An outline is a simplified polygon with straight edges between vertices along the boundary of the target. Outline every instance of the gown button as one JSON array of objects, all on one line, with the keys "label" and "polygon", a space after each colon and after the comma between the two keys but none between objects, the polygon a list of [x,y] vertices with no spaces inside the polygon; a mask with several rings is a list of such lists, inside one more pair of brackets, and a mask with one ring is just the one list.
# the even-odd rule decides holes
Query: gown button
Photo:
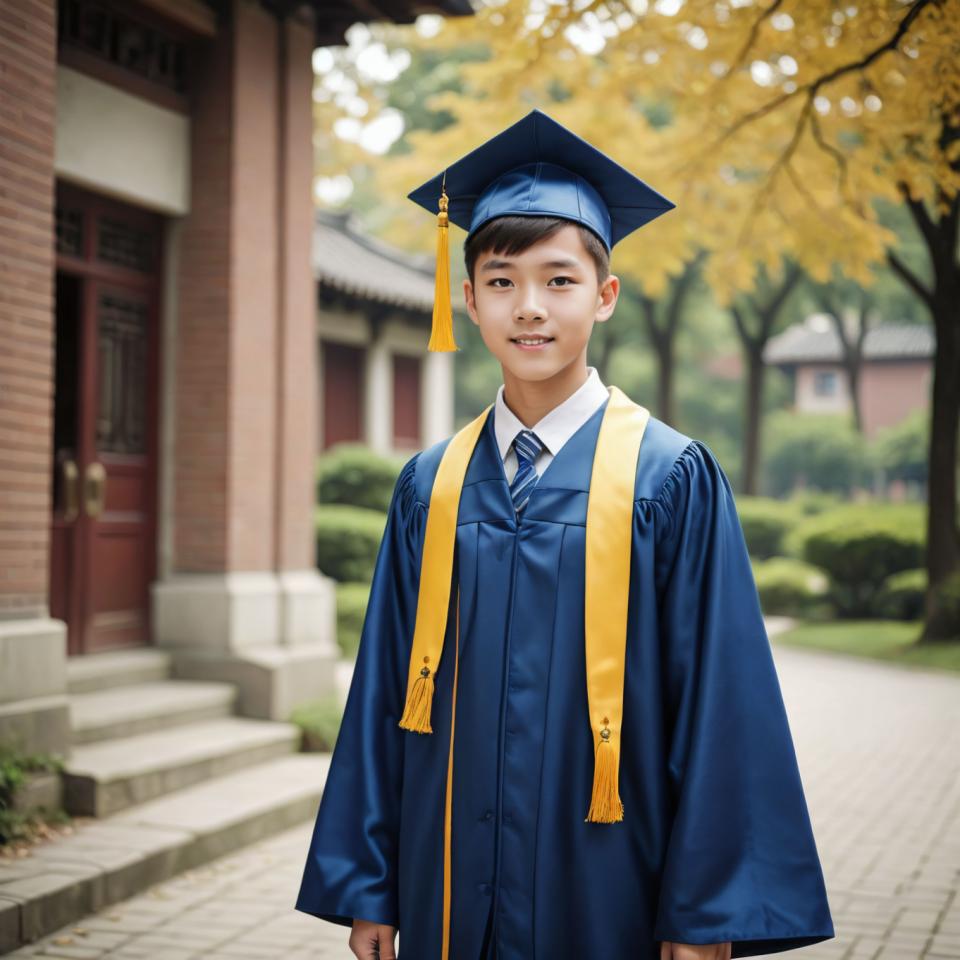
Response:
[{"label": "gown button", "polygon": [[493,818],[493,813],[491,810],[487,810],[484,814],[484,815],[483,819],[488,821]]}]

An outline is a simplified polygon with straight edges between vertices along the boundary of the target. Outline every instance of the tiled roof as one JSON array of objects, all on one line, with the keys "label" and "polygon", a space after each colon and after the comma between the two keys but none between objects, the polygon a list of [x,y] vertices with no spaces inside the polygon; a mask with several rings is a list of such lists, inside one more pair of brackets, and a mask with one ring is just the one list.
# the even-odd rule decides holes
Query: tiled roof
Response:
[{"label": "tiled roof", "polygon": [[313,273],[318,281],[341,291],[374,301],[422,311],[432,317],[434,298],[434,257],[408,254],[372,237],[360,233],[350,212],[339,213],[317,209],[315,216],[313,251]]},{"label": "tiled roof", "polygon": [[[769,341],[764,352],[764,361],[768,364],[792,364],[818,362],[840,362],[842,358],[841,342],[833,325],[816,326],[807,323],[793,325]],[[863,357],[867,360],[903,360],[932,358],[934,351],[933,329],[927,324],[881,324],[869,330],[864,340]]]}]

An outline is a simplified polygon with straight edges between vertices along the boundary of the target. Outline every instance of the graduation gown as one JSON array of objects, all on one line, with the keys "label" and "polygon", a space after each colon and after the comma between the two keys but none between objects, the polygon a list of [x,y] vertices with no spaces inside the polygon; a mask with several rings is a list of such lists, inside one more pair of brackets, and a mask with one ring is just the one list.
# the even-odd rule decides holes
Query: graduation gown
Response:
[{"label": "graduation gown", "polygon": [[[650,416],[636,465],[619,788],[625,814],[619,823],[586,822],[594,769],[594,740],[588,718],[584,646],[584,555],[588,492],[599,426],[609,398],[569,439],[547,466],[517,519],[494,435],[492,407],[469,461],[459,502],[450,607],[441,662],[436,667],[430,736],[398,727],[404,705],[425,528],[433,479],[449,437],[411,457],[397,480],[376,565],[353,677],[306,861],[295,909],[348,927],[355,916],[399,928],[398,960],[478,960],[488,919],[499,960],[546,960],[554,957],[659,960],[659,942],[732,943],[733,958],[798,948],[835,935],[785,709],[730,484],[709,448]],[[449,815],[450,864],[445,868],[445,817]],[[447,959],[443,957],[444,924],[449,924]]]}]

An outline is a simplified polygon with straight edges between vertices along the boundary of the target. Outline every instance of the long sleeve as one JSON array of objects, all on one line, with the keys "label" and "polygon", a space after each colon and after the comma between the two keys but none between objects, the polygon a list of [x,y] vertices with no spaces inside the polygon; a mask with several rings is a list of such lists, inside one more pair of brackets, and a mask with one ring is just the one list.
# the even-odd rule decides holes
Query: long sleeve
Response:
[{"label": "long sleeve", "polygon": [[681,452],[658,495],[668,523],[657,544],[656,568],[669,739],[668,775],[674,815],[663,871],[655,934],[656,940],[691,943],[732,942],[732,957],[754,956],[802,947],[835,936],[786,712],[745,543],[729,482],[710,449],[695,439]]},{"label": "long sleeve", "polygon": [[408,658],[416,608],[419,574],[417,564],[417,531],[412,518],[416,508],[414,480],[417,454],[404,465],[395,485],[376,562],[353,675],[317,816],[295,909],[349,927],[354,917],[398,927],[397,861],[404,744],[403,730],[398,726],[404,704]]}]

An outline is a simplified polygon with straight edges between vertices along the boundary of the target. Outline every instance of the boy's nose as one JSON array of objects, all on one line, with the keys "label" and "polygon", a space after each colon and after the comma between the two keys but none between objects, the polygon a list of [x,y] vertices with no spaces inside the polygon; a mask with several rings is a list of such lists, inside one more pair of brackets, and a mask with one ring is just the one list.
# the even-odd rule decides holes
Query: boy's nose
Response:
[{"label": "boy's nose", "polygon": [[537,320],[542,320],[546,317],[543,308],[531,297],[525,297],[522,301],[520,307],[515,311],[514,318],[518,323],[522,323]]}]

